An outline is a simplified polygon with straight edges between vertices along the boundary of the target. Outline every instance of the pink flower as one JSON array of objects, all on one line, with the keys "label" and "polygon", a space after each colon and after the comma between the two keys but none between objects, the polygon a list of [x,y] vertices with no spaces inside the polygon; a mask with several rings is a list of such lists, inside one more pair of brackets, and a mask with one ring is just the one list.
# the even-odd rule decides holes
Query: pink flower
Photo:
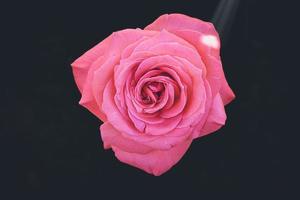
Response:
[{"label": "pink flower", "polygon": [[235,98],[225,78],[220,57],[220,43],[218,35],[213,25],[195,18],[180,14],[167,14],[161,16],[143,30],[139,29],[125,29],[114,33],[78,58],[72,65],[76,83],[82,95],[79,103],[103,121],[100,130],[105,149],[112,148],[117,158],[121,161],[155,175],[160,175],[168,170],[179,161],[189,147],[193,139],[204,136],[217,130],[226,123],[226,115],[223,107]]}]

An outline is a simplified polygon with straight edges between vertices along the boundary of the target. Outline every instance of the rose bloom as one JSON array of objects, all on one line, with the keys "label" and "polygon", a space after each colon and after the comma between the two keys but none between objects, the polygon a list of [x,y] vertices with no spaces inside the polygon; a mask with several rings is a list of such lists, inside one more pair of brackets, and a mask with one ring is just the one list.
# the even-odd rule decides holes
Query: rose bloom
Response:
[{"label": "rose bloom", "polygon": [[168,170],[180,160],[191,144],[193,140],[215,131],[225,124],[226,118],[224,106],[234,99],[234,95],[225,78],[220,57],[220,40],[213,24],[181,14],[167,14],[161,16],[144,29],[127,29],[115,32],[73,62],[72,67],[76,83],[82,95],[79,103],[99,118],[103,123],[100,128],[101,136],[105,149],[111,148],[120,161],[136,167],[155,175],[160,175]]}]

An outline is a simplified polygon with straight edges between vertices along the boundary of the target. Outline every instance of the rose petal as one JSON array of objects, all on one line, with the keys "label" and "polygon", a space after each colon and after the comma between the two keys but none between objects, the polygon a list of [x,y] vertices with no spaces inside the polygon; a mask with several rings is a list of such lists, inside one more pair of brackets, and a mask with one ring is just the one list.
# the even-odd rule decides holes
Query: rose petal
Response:
[{"label": "rose petal", "polygon": [[92,63],[86,79],[84,87],[82,91],[82,96],[79,102],[79,104],[83,106],[99,118],[104,121],[106,120],[106,116],[105,115],[99,107],[96,101],[95,100],[92,90],[92,83],[94,75],[94,70],[99,67],[98,66],[102,65],[105,60],[105,58],[106,57],[102,56]]},{"label": "rose petal", "polygon": [[[128,107],[128,112],[133,124],[141,131],[138,137],[143,138],[141,137],[146,137],[148,135],[162,135],[172,131],[178,124],[181,120],[182,116],[180,115],[174,116],[176,117],[166,119],[162,118],[154,113],[150,118],[143,118],[143,116],[147,116],[147,114],[142,114],[136,111],[133,107],[133,103],[130,99],[126,98],[126,103]],[[151,123],[146,123],[149,119]],[[144,126],[142,123],[145,123],[145,128]],[[121,131],[123,129],[117,129]],[[145,134],[147,135],[142,135]]]},{"label": "rose petal", "polygon": [[79,89],[82,94],[79,104],[86,108],[95,115],[102,120],[106,120],[105,116],[99,108],[96,102],[92,93],[92,85],[91,83],[93,79],[93,71],[103,64],[102,63],[105,61],[105,56],[103,56],[108,46],[111,42],[111,36],[110,36],[104,40],[91,49],[85,53],[71,64],[73,71],[74,77],[77,85]]},{"label": "rose petal", "polygon": [[103,100],[102,108],[107,117],[108,122],[112,124],[117,130],[121,132],[125,132],[128,135],[138,135],[139,133],[135,128],[130,120],[125,116],[123,116],[117,107],[114,101],[115,89],[113,85],[112,80],[110,80],[105,87],[103,95],[106,97]]},{"label": "rose petal", "polygon": [[186,106],[183,114],[183,118],[187,118],[194,113],[199,110],[200,112],[204,112],[205,108],[206,96],[206,90],[205,88],[201,69],[194,67],[185,59],[183,59],[179,57],[177,57],[183,65],[184,66],[186,66],[186,70],[187,69],[192,80],[192,84],[188,86],[188,89],[189,99]]},{"label": "rose petal", "polygon": [[136,71],[135,74],[135,79],[139,79],[145,71],[150,71],[154,69],[159,69],[167,73],[177,82],[178,86],[181,90],[179,98],[175,101],[173,106],[168,109],[163,109],[163,112],[161,113],[161,117],[168,118],[174,117],[175,116],[179,114],[184,108],[186,104],[187,98],[186,99],[187,93],[187,87],[184,85],[192,85],[192,81],[184,66],[182,66],[182,63],[172,57],[168,55],[164,55],[160,56],[154,56],[144,60],[139,66]]},{"label": "rose petal", "polygon": [[182,116],[180,115],[174,116],[176,117],[166,119],[163,123],[157,124],[146,124],[145,133],[151,135],[163,135],[168,133],[175,129],[180,122],[182,118]]},{"label": "rose petal", "polygon": [[210,55],[216,58],[219,58],[220,54],[220,45],[221,45],[219,37],[217,33],[213,28],[214,32],[210,34],[206,34],[200,31],[191,30],[187,29],[184,29],[180,30],[174,30],[173,33],[178,36],[189,42],[191,44],[199,51],[202,58],[204,59],[203,56],[206,55]]},{"label": "rose petal", "polygon": [[225,76],[223,79],[223,83],[221,87],[219,92],[221,96],[222,100],[224,104],[225,105],[226,105],[232,101],[235,97],[235,95],[230,87],[227,82]]},{"label": "rose petal", "polygon": [[222,100],[220,94],[217,94],[214,99],[206,121],[203,127],[196,127],[195,132],[193,133],[195,136],[196,137],[201,137],[208,134],[216,131],[224,125],[226,120],[226,114],[224,109],[224,105]]},{"label": "rose petal", "polygon": [[136,167],[156,176],[158,176],[162,174],[167,171],[179,161],[185,153],[189,147],[192,141],[193,140],[189,139],[179,144],[168,150],[154,150],[146,154],[131,153],[123,150],[117,147],[112,146],[115,153],[115,155],[120,161]]},{"label": "rose petal", "polygon": [[81,93],[83,89],[85,84],[88,73],[93,62],[95,61],[104,55],[106,49],[107,49],[111,42],[112,37],[110,36],[86,52],[72,63],[71,65],[73,70],[73,74],[77,85]]},{"label": "rose petal", "polygon": [[191,17],[186,15],[180,14],[165,14],[156,19],[155,21],[146,27],[145,26],[145,30],[147,30],[160,31],[164,29],[170,32],[177,30],[188,29],[198,31],[205,34],[210,35],[217,35],[217,32],[216,32],[212,23],[203,21],[199,19]]},{"label": "rose petal", "polygon": [[[127,46],[123,51],[121,57],[121,59],[125,59],[127,58],[131,55],[133,51],[136,47],[138,45],[142,42],[150,38],[148,37],[150,36],[144,36],[135,42]],[[153,35],[157,33],[153,32]]]},{"label": "rose petal", "polygon": [[[91,87],[94,99],[96,100],[97,105],[102,113],[104,110],[102,109],[103,97],[104,87],[105,89],[106,84],[111,78],[113,74],[113,66],[114,66],[118,63],[118,59],[116,56],[112,56],[108,58],[105,63],[102,64],[101,68],[97,69],[94,73],[94,74],[91,85],[90,87]],[[107,114],[104,111],[105,115]]]},{"label": "rose petal", "polygon": [[197,126],[202,123],[202,125],[205,121],[207,117],[207,114],[210,109],[212,100],[211,90],[209,84],[207,80],[204,80],[205,99],[203,107],[204,107],[204,111],[203,108],[197,110],[192,114],[185,118],[183,118],[181,122],[178,126],[178,128],[186,127],[190,127],[193,128],[196,126]]},{"label": "rose petal", "polygon": [[107,149],[111,148],[112,146],[116,146],[120,149],[127,152],[138,153],[144,154],[149,152],[152,150],[151,148],[147,146],[136,142],[127,138],[124,138],[110,123],[106,122],[105,123],[101,125],[100,129],[101,133],[101,137],[104,145],[104,148]]},{"label": "rose petal", "polygon": [[138,45],[136,47],[132,53],[133,54],[142,51],[142,52],[147,51],[151,52],[157,55],[167,55],[183,57],[190,60],[194,65],[199,66],[199,67],[204,65],[196,49],[190,44],[186,41],[179,37],[163,29],[160,33],[142,42]]}]

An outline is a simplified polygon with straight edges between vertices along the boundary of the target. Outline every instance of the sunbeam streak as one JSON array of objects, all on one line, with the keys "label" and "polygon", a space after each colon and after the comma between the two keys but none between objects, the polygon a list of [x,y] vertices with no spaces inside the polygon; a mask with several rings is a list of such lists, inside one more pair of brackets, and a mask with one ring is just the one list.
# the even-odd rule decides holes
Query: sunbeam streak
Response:
[{"label": "sunbeam streak", "polygon": [[224,45],[224,44],[228,38],[229,33],[231,28],[231,26],[234,20],[236,15],[235,15],[239,4],[239,0],[221,0],[216,9],[213,16],[211,21],[215,26],[222,40],[222,44]]}]

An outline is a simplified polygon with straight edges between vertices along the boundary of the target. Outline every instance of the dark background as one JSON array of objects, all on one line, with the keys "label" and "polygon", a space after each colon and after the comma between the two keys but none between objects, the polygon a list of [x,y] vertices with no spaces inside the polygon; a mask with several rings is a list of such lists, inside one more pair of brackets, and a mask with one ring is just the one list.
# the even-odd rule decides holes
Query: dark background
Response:
[{"label": "dark background", "polygon": [[99,1],[94,4],[84,1],[65,3],[44,3],[14,2],[6,5],[1,13],[1,34],[3,34],[1,48],[5,51],[1,65],[1,130],[0,134],[1,176],[0,199],[32,196],[44,199],[79,198],[92,199],[103,199],[117,197],[128,199],[137,198],[194,199],[236,199],[268,199],[275,196],[281,199],[294,199],[296,190],[299,186],[297,161],[299,157],[298,145],[299,133],[297,126],[299,122],[298,104],[299,88],[298,36],[297,31],[299,24],[297,6],[288,1],[265,1],[255,0],[241,1],[226,44],[222,49],[223,66],[228,80],[237,97],[226,109],[228,118],[226,126],[215,133],[194,141],[192,145],[181,161],[169,171],[160,177],[155,177],[118,161],[110,150],[104,151],[99,135],[99,120],[78,104],[80,95],[74,82],[70,64],[75,59],[114,31],[126,28],[145,27],[163,13],[178,12],[209,21],[219,1],[172,1]]}]

